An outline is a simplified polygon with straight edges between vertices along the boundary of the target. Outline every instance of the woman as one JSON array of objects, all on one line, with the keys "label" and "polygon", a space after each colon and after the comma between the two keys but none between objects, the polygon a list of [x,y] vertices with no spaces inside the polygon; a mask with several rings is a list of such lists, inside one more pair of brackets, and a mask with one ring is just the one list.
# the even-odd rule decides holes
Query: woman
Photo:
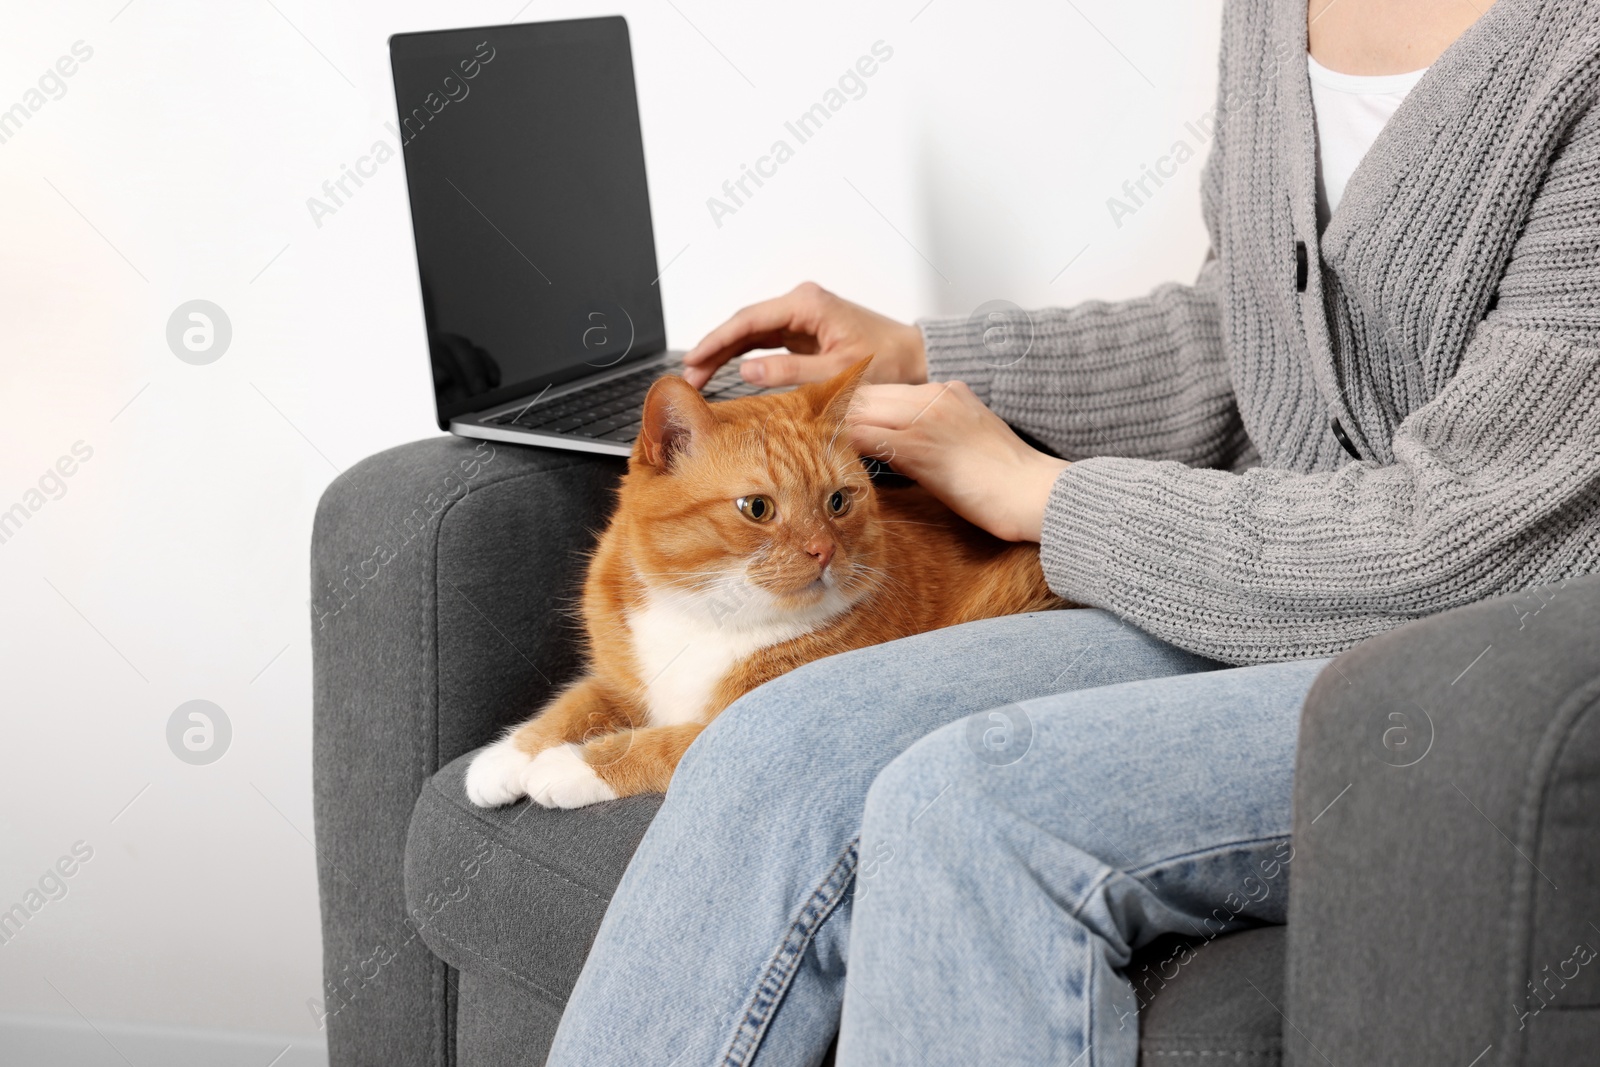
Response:
[{"label": "woman", "polygon": [[[550,1064],[816,1064],[838,1028],[840,1064],[1129,1064],[1137,1057],[1132,993],[1118,972],[1136,948],[1167,931],[1195,932],[1224,905],[1231,927],[1283,921],[1297,709],[1327,656],[1410,619],[1600,566],[1600,1],[1502,0],[1486,11],[1450,0],[1230,0],[1225,13],[1217,133],[1203,188],[1213,252],[1194,286],[1164,286],[1145,299],[1035,313],[1027,357],[997,360],[983,345],[984,321],[893,322],[810,286],[739,312],[688,355],[694,379],[747,350],[786,346],[790,352],[744,363],[745,378],[772,384],[818,379],[870,352],[878,355],[854,436],[999,537],[1040,541],[1046,576],[1057,593],[1100,609],[991,620],[817,662],[754,692],[724,713],[691,750],[613,902],[557,1036]],[[1032,449],[1009,422],[1071,462]]]}]

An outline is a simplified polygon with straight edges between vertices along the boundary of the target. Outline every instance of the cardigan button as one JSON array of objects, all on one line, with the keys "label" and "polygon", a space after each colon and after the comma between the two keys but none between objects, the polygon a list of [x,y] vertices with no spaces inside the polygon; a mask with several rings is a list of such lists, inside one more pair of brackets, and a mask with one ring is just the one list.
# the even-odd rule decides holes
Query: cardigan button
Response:
[{"label": "cardigan button", "polygon": [[1309,273],[1309,261],[1307,245],[1302,241],[1297,241],[1295,249],[1296,259],[1296,287],[1298,292],[1304,293],[1307,288]]},{"label": "cardigan button", "polygon": [[1354,445],[1338,419],[1333,417],[1330,421],[1330,428],[1335,438],[1345,451],[1353,458],[1359,460],[1363,458]]}]

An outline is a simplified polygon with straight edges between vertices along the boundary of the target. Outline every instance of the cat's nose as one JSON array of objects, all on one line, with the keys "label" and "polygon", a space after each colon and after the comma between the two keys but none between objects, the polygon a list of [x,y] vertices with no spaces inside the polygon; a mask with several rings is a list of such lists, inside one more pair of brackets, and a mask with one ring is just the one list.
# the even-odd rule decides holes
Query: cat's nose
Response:
[{"label": "cat's nose", "polygon": [[808,544],[805,550],[807,554],[817,561],[820,569],[826,569],[834,554],[836,546],[831,540],[819,537]]}]

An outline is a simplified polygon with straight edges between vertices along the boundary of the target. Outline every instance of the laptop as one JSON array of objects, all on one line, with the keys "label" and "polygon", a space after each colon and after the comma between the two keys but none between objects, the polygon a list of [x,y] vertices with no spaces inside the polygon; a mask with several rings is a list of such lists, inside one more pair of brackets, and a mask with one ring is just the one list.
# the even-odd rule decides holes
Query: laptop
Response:
[{"label": "laptop", "polygon": [[[389,44],[439,426],[464,437],[627,456],[639,431],[643,398],[654,379],[681,370],[681,354],[667,349],[627,22],[618,16],[393,35]],[[702,391],[713,401],[764,392],[742,380],[732,362],[719,369]]]}]

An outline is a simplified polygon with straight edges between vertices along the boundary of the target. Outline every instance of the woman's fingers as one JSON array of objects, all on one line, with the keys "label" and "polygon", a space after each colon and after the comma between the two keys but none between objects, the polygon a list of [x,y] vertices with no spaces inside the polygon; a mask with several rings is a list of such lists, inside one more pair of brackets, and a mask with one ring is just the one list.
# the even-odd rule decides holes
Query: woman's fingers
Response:
[{"label": "woman's fingers", "polygon": [[855,423],[849,427],[849,435],[853,446],[860,455],[876,459],[888,464],[902,474],[911,474],[909,467],[915,467],[915,458],[904,454],[908,444],[904,431],[890,429],[882,426]]},{"label": "woman's fingers", "polygon": [[784,295],[745,307],[711,332],[686,354],[685,361],[688,366],[709,365],[712,369],[745,352],[784,343],[781,339],[786,335],[799,340],[809,339],[813,346],[827,293],[820,287],[807,281]]},{"label": "woman's fingers", "polygon": [[766,386],[782,386],[823,380],[865,358],[874,357],[868,380],[917,381],[926,378],[926,362],[920,331],[837,297],[809,281],[782,296],[745,307],[708,334],[685,355],[684,378],[697,387],[703,386],[717,369],[734,358],[759,349],[787,349],[787,353],[746,361],[741,373],[746,381]]},{"label": "woman's fingers", "polygon": [[698,389],[726,362],[746,352],[759,349],[784,347],[793,335],[783,331],[773,331],[745,336],[735,343],[722,349],[691,359],[692,353],[686,354],[684,378]]},{"label": "woman's fingers", "polygon": [[686,353],[684,378],[697,388],[702,387],[718,369],[729,361],[750,351],[787,347],[792,342],[807,347],[789,331],[776,330],[743,335],[720,348],[701,353],[693,359]]},{"label": "woman's fingers", "polygon": [[716,357],[723,363],[735,354],[741,343],[764,336],[776,336],[778,332],[790,326],[793,318],[792,293],[745,307],[710,332],[686,354],[685,361],[690,365],[696,365]]},{"label": "woman's fingers", "polygon": [[918,385],[881,384],[860,386],[851,409],[851,419],[854,424],[900,430],[904,430],[922,418],[927,417],[934,406],[950,399],[948,395],[954,388],[966,388],[956,381]]},{"label": "woman's fingers", "polygon": [[1057,475],[1070,464],[1032,449],[961,382],[948,382],[921,386],[889,385],[864,386],[858,391],[849,431],[852,444],[864,455],[877,457],[916,481],[964,518],[1004,540],[1039,541],[1045,507]]},{"label": "woman's fingers", "polygon": [[775,353],[746,359],[741,366],[741,376],[745,381],[766,387],[784,386],[825,380],[851,366],[856,361],[841,354],[823,356],[800,354]]},{"label": "woman's fingers", "polygon": [[783,346],[788,332],[782,329],[750,330],[735,326],[735,319],[712,333],[685,356],[685,379],[697,388],[702,387],[718,369],[730,360],[749,351]]},{"label": "woman's fingers", "polygon": [[943,431],[936,417],[924,418],[948,391],[949,382],[917,386],[894,384],[866,385],[859,387],[851,408],[849,436],[858,453],[886,462],[897,471],[915,478],[921,477],[928,448],[950,447],[951,442],[942,441]]}]

